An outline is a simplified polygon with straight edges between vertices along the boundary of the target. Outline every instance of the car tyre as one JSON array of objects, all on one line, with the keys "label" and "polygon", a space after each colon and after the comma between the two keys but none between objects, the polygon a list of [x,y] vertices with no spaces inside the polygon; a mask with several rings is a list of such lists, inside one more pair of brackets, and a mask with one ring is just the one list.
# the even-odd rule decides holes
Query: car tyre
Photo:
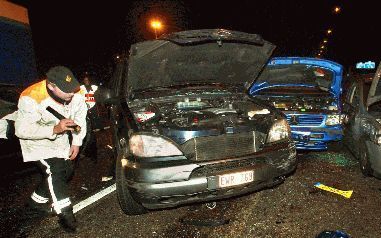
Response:
[{"label": "car tyre", "polygon": [[116,179],[116,190],[119,204],[123,212],[128,215],[138,215],[146,213],[148,211],[144,207],[133,198],[128,187],[127,181],[125,176],[124,169],[120,160],[125,157],[121,154],[123,150],[120,145],[116,137],[114,135],[114,144],[116,151],[115,155],[116,157],[116,169],[115,173]]},{"label": "car tyre", "polygon": [[367,151],[366,145],[364,144],[361,145],[359,152],[359,158],[360,168],[364,176],[368,177],[373,175],[373,169],[371,168],[371,164],[369,159],[369,155]]},{"label": "car tyre", "polygon": [[124,213],[128,215],[138,215],[146,213],[147,211],[144,207],[133,198],[127,185],[127,181],[124,174],[124,170],[121,164],[121,160],[118,156],[116,163],[116,188],[118,200],[121,208]]}]

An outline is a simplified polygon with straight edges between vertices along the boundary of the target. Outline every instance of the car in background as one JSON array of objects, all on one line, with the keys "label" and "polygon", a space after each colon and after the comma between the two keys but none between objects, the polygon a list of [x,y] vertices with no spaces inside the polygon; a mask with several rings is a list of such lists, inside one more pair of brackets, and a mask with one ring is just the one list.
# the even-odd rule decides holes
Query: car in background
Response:
[{"label": "car in background", "polygon": [[343,107],[347,117],[344,122],[344,143],[348,148],[359,160],[361,171],[366,176],[374,176],[381,179],[381,84],[380,80],[381,70],[381,64],[379,64],[377,71],[369,78],[369,70],[366,74],[362,73],[355,73],[350,76],[351,82],[346,95]]},{"label": "car in background", "polygon": [[281,183],[296,167],[296,153],[295,146],[291,139],[290,128],[284,116],[273,107],[249,96],[247,90],[266,64],[272,53],[275,46],[264,40],[259,35],[219,29],[178,32],[163,36],[159,39],[137,43],[131,46],[129,57],[121,59],[114,72],[112,90],[99,89],[95,96],[98,102],[107,102],[110,106],[114,145],[117,151],[116,180],[118,200],[123,211],[130,215],[142,214],[149,209],[172,207],[188,203],[214,201],[248,193]]},{"label": "car in background", "polygon": [[342,112],[340,103],[342,90],[341,85],[343,74],[343,68],[340,64],[327,60],[323,59],[299,57],[277,57],[270,60],[263,72],[250,89],[250,94],[254,97],[270,103],[283,112],[286,116],[291,128],[292,138],[296,144],[296,148],[300,150],[326,150],[330,142],[340,141],[343,135],[342,128]]}]

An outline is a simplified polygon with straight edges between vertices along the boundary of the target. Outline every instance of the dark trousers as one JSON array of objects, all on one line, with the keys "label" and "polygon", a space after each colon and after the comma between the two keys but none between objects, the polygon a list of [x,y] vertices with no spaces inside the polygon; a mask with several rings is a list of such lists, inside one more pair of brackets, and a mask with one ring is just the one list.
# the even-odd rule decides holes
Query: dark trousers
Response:
[{"label": "dark trousers", "polygon": [[97,142],[95,133],[92,130],[92,121],[88,119],[87,122],[87,132],[85,137],[83,141],[83,144],[81,148],[81,154],[82,154],[89,157],[95,162],[97,161]]},{"label": "dark trousers", "polygon": [[71,206],[71,203],[68,192],[68,183],[73,175],[73,170],[72,161],[59,158],[52,158],[48,159],[42,160],[35,162],[40,169],[43,176],[42,180],[31,197],[34,201],[34,202],[42,204],[47,203],[50,201],[52,202],[52,206],[56,213],[60,214],[62,210],[66,208]]}]

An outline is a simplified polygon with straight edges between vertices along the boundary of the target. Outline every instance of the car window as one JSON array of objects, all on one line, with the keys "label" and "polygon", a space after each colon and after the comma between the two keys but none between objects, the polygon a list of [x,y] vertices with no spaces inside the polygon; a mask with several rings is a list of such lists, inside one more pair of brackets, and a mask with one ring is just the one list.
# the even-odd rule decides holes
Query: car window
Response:
[{"label": "car window", "polygon": [[346,94],[346,99],[345,97],[346,102],[350,104],[352,100],[354,92],[356,88],[356,83],[352,83],[350,87],[349,88],[349,89]]},{"label": "car window", "polygon": [[360,102],[360,101],[357,85],[354,85],[350,93],[349,103],[354,107],[358,107],[358,106]]},{"label": "car window", "polygon": [[378,84],[376,89],[375,96],[381,96],[381,80],[379,80]]},{"label": "car window", "polygon": [[112,77],[112,81],[111,86],[112,84],[112,90],[114,90],[115,94],[116,95],[120,95],[123,88],[122,85],[122,76],[124,68],[123,63],[124,62],[119,62],[115,67]]}]

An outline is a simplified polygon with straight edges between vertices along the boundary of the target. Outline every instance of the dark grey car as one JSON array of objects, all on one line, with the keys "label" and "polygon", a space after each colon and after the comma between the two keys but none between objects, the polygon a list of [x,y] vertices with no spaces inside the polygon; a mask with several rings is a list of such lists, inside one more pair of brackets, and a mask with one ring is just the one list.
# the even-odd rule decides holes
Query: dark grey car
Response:
[{"label": "dark grey car", "polygon": [[199,30],[180,32],[164,36],[157,40],[141,42],[131,46],[129,57],[122,60],[117,66],[113,78],[112,91],[98,90],[101,96],[109,95],[114,132],[113,136],[117,155],[117,193],[121,207],[126,214],[142,214],[148,209],[171,207],[183,204],[216,200],[236,196],[279,184],[296,168],[296,157],[295,146],[290,138],[290,128],[283,114],[264,102],[252,98],[247,94],[247,90],[260,73],[273,52],[274,46],[257,35],[219,29],[215,30]]},{"label": "dark grey car", "polygon": [[363,76],[359,75],[352,77],[352,81],[346,95],[344,107],[344,112],[348,115],[345,121],[344,138],[344,142],[351,151],[359,160],[361,169],[364,175],[369,176],[373,176],[381,178],[381,84],[380,80],[381,70],[381,66],[380,64],[375,74],[369,77],[369,74]]}]

